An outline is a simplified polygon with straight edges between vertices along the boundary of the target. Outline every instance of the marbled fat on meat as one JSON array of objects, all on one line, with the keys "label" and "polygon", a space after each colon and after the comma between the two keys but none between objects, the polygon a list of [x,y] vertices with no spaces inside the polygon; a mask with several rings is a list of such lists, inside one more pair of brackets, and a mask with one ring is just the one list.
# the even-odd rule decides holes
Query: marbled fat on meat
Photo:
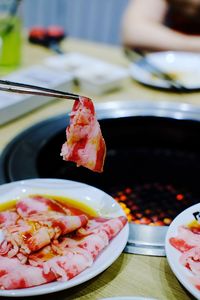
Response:
[{"label": "marbled fat on meat", "polygon": [[180,260],[181,264],[182,264],[188,268],[196,275],[200,277],[200,244],[198,247],[194,247],[189,250],[185,252],[181,255]]},{"label": "marbled fat on meat", "polygon": [[74,162],[79,166],[83,166],[93,171],[98,172],[102,172],[106,153],[106,147],[104,139],[101,132],[100,126],[96,118],[94,106],[91,99],[80,97],[79,101],[75,101],[70,118],[70,125],[67,127],[66,132],[67,141],[63,145],[61,151],[61,155],[65,161],[70,161]]},{"label": "marbled fat on meat", "polygon": [[55,276],[52,272],[46,273],[45,274],[43,268],[30,266],[31,265],[24,265],[20,263],[18,259],[14,258],[9,258],[0,256],[0,285],[1,289],[14,289],[25,288],[29,287],[36,286],[53,281],[57,278]]},{"label": "marbled fat on meat", "polygon": [[[48,212],[46,212],[41,219],[41,215],[40,213],[38,219],[36,214],[31,215],[28,219],[21,220],[21,224],[13,226],[7,226],[3,231],[5,239],[1,242],[0,247],[0,253],[5,255],[7,248],[8,257],[12,257],[16,256],[19,252],[28,257],[31,253],[37,251],[47,245],[53,240],[58,238],[60,236],[72,232],[81,227],[86,225],[88,220],[87,216],[83,215],[77,216],[60,216],[56,218],[48,217]],[[24,262],[24,255],[23,260]]]},{"label": "marbled fat on meat", "polygon": [[53,200],[39,195],[35,195],[35,196],[24,198],[17,202],[16,206],[17,210],[17,213],[22,217],[26,217],[32,214],[50,211],[52,211],[64,214],[70,214],[70,211],[68,210],[63,206],[57,202]]}]

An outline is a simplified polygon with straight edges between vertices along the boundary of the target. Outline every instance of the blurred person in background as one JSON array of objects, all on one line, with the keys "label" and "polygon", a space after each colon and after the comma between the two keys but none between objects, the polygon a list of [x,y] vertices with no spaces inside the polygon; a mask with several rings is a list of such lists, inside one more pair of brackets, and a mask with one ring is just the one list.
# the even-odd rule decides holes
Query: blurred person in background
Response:
[{"label": "blurred person in background", "polygon": [[124,46],[135,49],[151,51],[178,50],[183,51],[200,52],[200,0],[130,0],[123,16],[122,25],[122,41]]}]

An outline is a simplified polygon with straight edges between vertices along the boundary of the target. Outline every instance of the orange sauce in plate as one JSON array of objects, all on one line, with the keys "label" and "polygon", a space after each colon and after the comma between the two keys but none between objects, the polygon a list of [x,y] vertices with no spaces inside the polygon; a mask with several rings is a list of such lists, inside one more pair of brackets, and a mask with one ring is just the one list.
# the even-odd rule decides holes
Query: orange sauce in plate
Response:
[{"label": "orange sauce in plate", "polygon": [[[50,199],[60,203],[63,206],[71,211],[72,215],[79,215],[84,213],[85,214],[89,217],[97,217],[98,215],[96,211],[95,210],[84,203],[82,203],[77,200],[66,197],[53,195],[41,194],[33,194],[28,196],[38,196],[42,196],[42,197]],[[15,209],[16,204],[18,200],[16,199],[12,199],[14,200],[10,200],[4,203],[0,203],[0,212],[3,211],[8,210]],[[52,205],[52,210],[55,208]],[[56,209],[56,204],[55,207]]]}]

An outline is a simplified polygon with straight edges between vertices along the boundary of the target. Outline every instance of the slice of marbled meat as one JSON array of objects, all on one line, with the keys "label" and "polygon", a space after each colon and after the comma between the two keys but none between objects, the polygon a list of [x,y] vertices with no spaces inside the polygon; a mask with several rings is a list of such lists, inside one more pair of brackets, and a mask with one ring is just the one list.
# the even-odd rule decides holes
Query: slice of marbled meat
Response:
[{"label": "slice of marbled meat", "polygon": [[26,217],[32,215],[30,214],[34,214],[44,212],[52,211],[66,215],[67,214],[71,214],[70,210],[69,210],[62,205],[58,202],[57,202],[52,199],[48,198],[39,195],[35,195],[30,197],[20,199],[16,204],[17,213],[22,217]]},{"label": "slice of marbled meat", "polygon": [[0,285],[1,289],[15,289],[26,288],[34,286],[36,286],[56,280],[56,278],[53,272],[44,272],[43,268],[31,266],[32,265],[25,265],[21,264],[19,260],[15,258],[9,258],[0,256]]},{"label": "slice of marbled meat", "polygon": [[[3,229],[4,239],[0,245],[0,254],[5,255],[7,254],[8,257],[13,257],[21,253],[27,257],[33,252],[37,251],[47,245],[51,243],[52,240],[57,239],[60,235],[65,235],[87,224],[88,219],[86,215],[72,216],[60,216],[54,219],[52,216],[48,217],[48,213],[44,214],[38,214],[40,215],[33,214],[27,219],[20,220],[18,224],[13,226],[9,226]],[[24,257],[21,256],[24,262]]]},{"label": "slice of marbled meat", "polygon": [[12,211],[2,211],[4,212],[0,212],[0,228],[12,225],[15,225],[18,219],[19,219],[19,215],[16,212]]},{"label": "slice of marbled meat", "polygon": [[61,151],[61,155],[65,161],[70,161],[75,162],[78,166],[82,166],[96,172],[102,172],[106,153],[106,147],[104,139],[101,132],[100,126],[97,120],[95,111],[93,103],[91,99],[84,97],[80,97],[79,101],[75,101],[72,111],[70,115],[70,123],[66,130],[66,136],[67,140],[63,145]]}]

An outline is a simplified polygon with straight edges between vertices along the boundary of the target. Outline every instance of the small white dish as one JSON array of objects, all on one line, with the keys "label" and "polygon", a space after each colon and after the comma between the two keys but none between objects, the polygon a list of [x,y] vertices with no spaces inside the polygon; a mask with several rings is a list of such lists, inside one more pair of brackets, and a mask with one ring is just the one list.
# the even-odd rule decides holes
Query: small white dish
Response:
[{"label": "small white dish", "polygon": [[[94,187],[81,183],[67,180],[53,179],[32,179],[5,184],[0,186],[0,203],[5,203],[11,200],[20,198],[32,194],[48,194],[50,195],[67,197],[75,200],[78,202],[83,203],[95,210],[100,216],[111,217],[116,217],[124,214],[124,213],[119,204],[110,196],[104,192]],[[93,265],[72,279],[66,282],[58,282],[58,281],[46,284],[36,287],[12,290],[0,290],[0,296],[21,297],[33,296],[51,293],[67,289],[78,285],[96,276],[110,266],[119,256],[122,252],[128,240],[129,228],[128,224],[122,229],[122,230],[99,255]]]},{"label": "small white dish", "polygon": [[[165,73],[169,74],[175,79],[177,79],[179,83],[183,84],[187,89],[192,90],[200,89],[200,54],[187,52],[162,51],[164,52],[158,52],[147,54],[145,57],[145,59],[160,69]],[[130,73],[131,77],[141,83],[152,87],[157,88],[171,89],[171,88],[168,82],[164,80],[152,75],[147,69],[140,67],[141,63],[144,58],[141,58],[130,65]]]},{"label": "small white dish", "polygon": [[179,261],[181,254],[178,250],[173,247],[169,242],[170,238],[178,236],[177,235],[177,230],[180,225],[186,225],[195,220],[194,217],[193,213],[198,212],[200,212],[200,203],[197,204],[192,206],[188,208],[178,215],[172,222],[169,227],[166,235],[165,246],[166,253],[167,259],[172,270],[175,275],[182,284],[192,295],[198,299],[200,299],[200,292],[191,282],[190,284],[189,277],[193,276],[190,270],[183,266]]}]

